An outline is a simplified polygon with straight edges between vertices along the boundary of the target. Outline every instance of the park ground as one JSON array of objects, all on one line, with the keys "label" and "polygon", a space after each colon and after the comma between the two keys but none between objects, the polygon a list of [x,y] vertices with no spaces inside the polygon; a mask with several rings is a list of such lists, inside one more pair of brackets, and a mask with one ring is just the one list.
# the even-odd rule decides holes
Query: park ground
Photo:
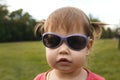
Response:
[{"label": "park ground", "polygon": [[[45,49],[41,42],[39,41],[33,41],[31,42],[18,42],[4,43],[0,43],[0,80],[33,80],[33,79],[36,75],[49,69],[49,67],[46,61],[45,56]],[[96,40],[93,46],[93,49],[91,54],[89,57],[88,62],[86,66],[89,68],[94,72],[103,76],[107,79],[105,80],[120,80],[120,51],[118,48],[118,40],[114,39],[108,39],[104,40]]]}]

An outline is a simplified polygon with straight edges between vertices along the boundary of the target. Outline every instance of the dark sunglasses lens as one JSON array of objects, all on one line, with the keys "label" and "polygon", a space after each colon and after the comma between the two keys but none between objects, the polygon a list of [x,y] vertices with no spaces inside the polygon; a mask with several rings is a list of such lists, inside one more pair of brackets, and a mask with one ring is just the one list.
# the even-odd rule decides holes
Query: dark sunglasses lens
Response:
[{"label": "dark sunglasses lens", "polygon": [[67,42],[68,40],[68,44],[72,49],[76,50],[80,50],[84,48],[85,48],[85,47],[87,43],[87,41],[85,37],[79,36],[70,36],[72,37],[68,37]]},{"label": "dark sunglasses lens", "polygon": [[43,42],[46,47],[53,48],[57,47],[59,44],[61,39],[60,38],[60,37],[53,34],[47,34],[43,36]]}]

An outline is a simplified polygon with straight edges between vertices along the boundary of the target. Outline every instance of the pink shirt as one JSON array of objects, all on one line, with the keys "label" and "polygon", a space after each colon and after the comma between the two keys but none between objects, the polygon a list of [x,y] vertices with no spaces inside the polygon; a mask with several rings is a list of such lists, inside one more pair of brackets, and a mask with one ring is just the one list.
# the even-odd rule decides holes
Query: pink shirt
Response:
[{"label": "pink shirt", "polygon": [[[88,75],[87,80],[106,80],[104,78],[88,70],[87,69]],[[42,73],[35,77],[34,80],[46,80],[46,77],[48,72],[43,72],[45,73]]]}]

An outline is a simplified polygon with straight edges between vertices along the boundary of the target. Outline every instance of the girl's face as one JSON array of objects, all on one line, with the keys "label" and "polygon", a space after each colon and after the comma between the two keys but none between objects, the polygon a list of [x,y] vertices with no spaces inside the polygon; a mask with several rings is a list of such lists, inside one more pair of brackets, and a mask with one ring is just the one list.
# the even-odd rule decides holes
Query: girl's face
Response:
[{"label": "girl's face", "polygon": [[[59,71],[67,73],[72,72],[78,70],[80,70],[84,63],[85,63],[87,55],[88,55],[92,45],[92,40],[90,39],[89,38],[87,46],[81,50],[73,50],[68,47],[64,41],[59,47],[53,49],[49,48],[46,47],[46,56],[48,64],[53,68]],[[83,35],[85,34],[84,30],[79,31],[79,32],[76,30],[72,31],[74,32],[68,33],[63,33],[65,32],[58,30],[60,31],[56,31],[52,32],[55,33],[63,37],[68,36],[74,34],[83,34]],[[47,31],[50,32],[52,31]]]}]

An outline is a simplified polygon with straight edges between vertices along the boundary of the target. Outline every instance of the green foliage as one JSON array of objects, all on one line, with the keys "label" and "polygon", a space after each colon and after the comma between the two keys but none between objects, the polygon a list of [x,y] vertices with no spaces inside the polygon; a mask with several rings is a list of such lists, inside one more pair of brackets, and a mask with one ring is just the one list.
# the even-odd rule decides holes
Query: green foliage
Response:
[{"label": "green foliage", "polygon": [[[33,80],[34,77],[38,74],[45,71],[49,70],[49,67],[46,61],[45,54],[45,49],[41,43],[42,42],[16,42],[12,43],[0,43],[0,80]],[[90,55],[90,60],[88,66],[92,71],[101,75],[105,77],[106,79],[107,80],[119,80],[119,76],[120,70],[119,66],[120,66],[119,62],[120,58],[120,50],[118,50],[118,41],[116,40],[97,40],[94,45],[93,47],[93,51]]]},{"label": "green foliage", "polygon": [[33,40],[35,39],[33,32],[35,24],[36,24],[36,20],[32,18],[32,17],[29,13],[25,12],[25,14],[22,9],[19,9],[10,13],[9,12],[7,9],[7,6],[5,5],[0,5],[0,32],[1,30],[0,38],[0,42],[17,41]]},{"label": "green foliage", "polygon": [[102,33],[101,38],[104,39],[111,39],[116,37],[116,31],[109,29],[111,28],[104,29],[106,28],[102,27]]},{"label": "green foliage", "polygon": [[92,16],[94,15],[90,14],[88,16],[91,22],[99,22],[101,21],[97,18]]},{"label": "green foliage", "polygon": [[8,12],[7,7],[6,5],[1,5],[0,3],[0,21],[3,20],[5,20],[6,16],[7,14],[8,16]]},{"label": "green foliage", "polygon": [[[0,3],[0,42],[4,42],[17,41],[23,41],[36,40],[36,37],[35,39],[33,32],[34,34],[34,27],[36,24],[37,23],[35,19],[33,19],[31,15],[27,12],[24,12],[23,9],[19,9],[10,13],[9,12],[6,5],[1,5]],[[116,33],[114,32],[109,28],[106,30],[103,26],[103,31],[102,36],[103,40],[105,38],[113,38],[117,35],[114,34]],[[100,20],[92,15],[93,14],[89,14],[90,21],[93,22],[100,22]],[[41,39],[41,33],[38,37],[38,39]]]}]

